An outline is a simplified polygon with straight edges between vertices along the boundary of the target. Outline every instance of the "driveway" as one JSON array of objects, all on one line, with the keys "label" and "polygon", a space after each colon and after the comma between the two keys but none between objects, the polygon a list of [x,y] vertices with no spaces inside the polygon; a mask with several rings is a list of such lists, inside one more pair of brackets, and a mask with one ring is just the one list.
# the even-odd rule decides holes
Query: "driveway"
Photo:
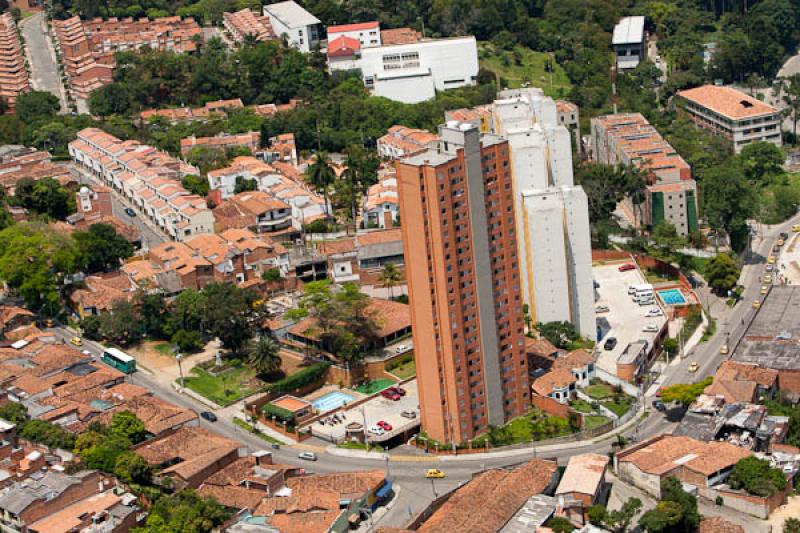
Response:
[{"label": "driveway", "polygon": [[55,53],[50,39],[45,30],[45,18],[43,12],[39,12],[20,22],[21,31],[25,41],[25,53],[29,63],[31,72],[31,82],[34,90],[47,91],[58,97],[61,104],[61,111],[65,112],[67,108],[64,88],[60,78]]}]

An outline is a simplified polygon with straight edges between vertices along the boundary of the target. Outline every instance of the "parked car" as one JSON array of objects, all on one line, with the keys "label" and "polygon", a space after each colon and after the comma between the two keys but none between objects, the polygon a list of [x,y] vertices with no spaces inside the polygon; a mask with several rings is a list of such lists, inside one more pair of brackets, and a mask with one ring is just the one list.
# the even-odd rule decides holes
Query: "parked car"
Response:
[{"label": "parked car", "polygon": [[616,347],[617,343],[617,338],[613,337],[609,337],[605,342],[603,346],[606,351],[608,351],[612,350]]},{"label": "parked car", "polygon": [[654,308],[648,310],[645,316],[646,318],[662,316],[663,314],[662,310],[659,308]]},{"label": "parked car", "polygon": [[395,348],[395,353],[402,353],[407,351],[411,348],[407,345],[403,344],[399,345]]},{"label": "parked car", "polygon": [[84,344],[83,343],[80,337],[75,336],[70,339],[70,344],[74,345],[75,346],[81,346]]},{"label": "parked car", "polygon": [[761,301],[757,300],[755,300],[752,305],[753,308],[755,309],[759,309],[761,305]]},{"label": "parked car", "polygon": [[766,274],[762,276],[762,282],[766,284],[771,284],[772,282],[772,275],[770,274]]},{"label": "parked car", "polygon": [[606,313],[610,311],[609,307],[604,305],[599,305],[601,306],[597,306],[595,310],[596,313]]},{"label": "parked car", "polygon": [[92,351],[87,350],[83,350],[80,352],[84,355],[89,356],[93,356],[91,352]]},{"label": "parked car", "polygon": [[217,417],[214,413],[208,411],[204,411],[200,413],[200,417],[210,422],[215,422],[219,419]]},{"label": "parked car", "polygon": [[635,265],[630,263],[626,263],[617,268],[619,272],[621,272],[630,271],[635,269]]},{"label": "parked car", "polygon": [[657,332],[659,331],[659,327],[657,325],[653,324],[646,324],[642,329],[643,332]]},{"label": "parked car", "polygon": [[657,410],[662,412],[666,411],[666,407],[664,403],[660,400],[653,400],[652,402],[652,406]]},{"label": "parked car", "polygon": [[441,470],[433,468],[435,469],[430,469],[426,470],[425,475],[426,478],[443,478],[446,476],[445,475]]},{"label": "parked car", "polygon": [[132,208],[128,207],[124,209],[125,213],[130,217],[135,217],[137,216],[135,211]]},{"label": "parked car", "polygon": [[722,345],[720,349],[720,354],[725,355],[726,355],[729,353],[729,349],[727,345]]},{"label": "parked car", "polygon": [[793,232],[800,232],[800,225],[793,225],[791,229],[792,229]]},{"label": "parked car", "polygon": [[774,270],[774,265],[772,264],[767,264],[765,268],[765,271],[768,272],[773,272]]},{"label": "parked car", "polygon": [[313,461],[317,461],[317,457],[315,453],[313,452],[307,451],[303,451],[298,454],[298,458],[305,460]]},{"label": "parked car", "polygon": [[393,426],[387,422],[382,420],[376,423],[376,425],[382,428],[387,432],[392,430]]},{"label": "parked car", "polygon": [[768,286],[765,285],[761,287],[760,292],[761,295],[766,295],[768,292]]},{"label": "parked car", "polygon": [[377,425],[370,426],[368,429],[368,433],[373,434],[377,436],[382,436],[385,432],[384,428],[379,425],[375,424]]},{"label": "parked car", "polygon": [[399,413],[404,417],[410,419],[415,419],[417,415],[415,411],[411,410],[406,410]]},{"label": "parked car", "polygon": [[784,239],[783,238],[779,238],[776,242],[776,245],[779,247],[783,246],[785,243]]},{"label": "parked car", "polygon": [[397,393],[397,392],[390,389],[386,389],[382,391],[381,390],[381,395],[385,398],[392,400],[392,401],[396,401],[400,400],[401,396],[401,395]]},{"label": "parked car", "polygon": [[392,386],[387,389],[398,394],[401,396],[405,396],[406,395],[406,391],[400,387],[398,386]]},{"label": "parked car", "polygon": [[770,255],[767,259],[767,263],[770,265],[774,265],[776,261],[776,257],[774,255]]},{"label": "parked car", "polygon": [[695,361],[694,361],[692,362],[691,362],[688,368],[688,371],[692,373],[697,372],[699,368],[699,364]]}]

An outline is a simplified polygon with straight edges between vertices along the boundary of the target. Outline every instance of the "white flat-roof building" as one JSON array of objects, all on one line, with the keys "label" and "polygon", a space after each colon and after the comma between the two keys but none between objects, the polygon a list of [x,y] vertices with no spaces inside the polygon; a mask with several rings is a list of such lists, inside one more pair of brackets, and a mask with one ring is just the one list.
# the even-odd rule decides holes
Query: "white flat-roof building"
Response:
[{"label": "white flat-roof building", "polygon": [[321,21],[315,17],[294,1],[289,0],[263,6],[263,14],[269,18],[274,34],[279,38],[286,34],[289,45],[307,53],[319,45],[319,36],[318,27]]},{"label": "white flat-roof building", "polygon": [[524,296],[533,322],[565,321],[573,323],[582,335],[594,340],[596,333],[592,274],[591,245],[587,197],[581,186],[574,186],[570,132],[559,123],[556,103],[538,88],[501,91],[493,106],[494,132],[509,140],[514,184],[521,280]]},{"label": "white flat-roof building", "polygon": [[646,59],[647,49],[645,41],[644,26],[645,20],[644,16],[623,17],[615,27],[613,32],[612,45],[616,55],[617,70],[627,70],[636,68],[640,62]]},{"label": "white flat-roof building", "polygon": [[721,135],[731,142],[735,153],[739,153],[745,145],[755,142],[770,142],[778,146],[782,146],[781,127],[781,114],[779,110],[749,95],[731,87],[706,85],[678,92],[677,96],[682,110],[699,126],[716,135]]},{"label": "white flat-roof building", "polygon": [[381,35],[380,24],[377,20],[369,22],[332,26],[327,27],[327,39],[329,43],[340,37],[346,37],[358,40],[361,48],[381,46]]},{"label": "white flat-roof building", "polygon": [[412,39],[403,43],[364,47],[352,45],[346,48],[350,56],[343,58],[343,47],[332,48],[329,43],[329,70],[360,69],[365,85],[375,95],[406,103],[416,103],[433,98],[436,92],[475,84],[479,69],[476,40],[473,36],[442,39]]}]

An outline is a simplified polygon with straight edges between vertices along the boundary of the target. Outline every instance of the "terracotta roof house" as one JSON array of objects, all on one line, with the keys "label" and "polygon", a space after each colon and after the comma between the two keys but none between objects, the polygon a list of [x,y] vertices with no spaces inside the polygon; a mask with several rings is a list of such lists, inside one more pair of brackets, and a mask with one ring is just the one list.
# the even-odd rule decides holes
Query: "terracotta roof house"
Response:
[{"label": "terracotta roof house", "polygon": [[730,474],[733,467],[739,460],[753,455],[750,451],[726,442],[706,442],[687,437],[662,434],[645,440],[619,452],[616,457],[616,468],[618,476],[656,497],[660,497],[660,481],[667,477],[675,477],[680,480],[702,488],[706,488],[723,482]]},{"label": "terracotta roof house", "polygon": [[479,533],[499,531],[532,496],[550,491],[555,487],[557,479],[557,466],[555,462],[534,459],[512,470],[498,469],[489,470],[475,475],[471,480],[456,490],[449,499],[416,529],[420,533]]},{"label": "terracotta roof house", "polygon": [[777,393],[779,372],[773,369],[760,367],[754,363],[741,362],[730,360],[724,360],[718,368],[713,381],[704,391],[705,395],[722,396],[726,403],[745,402],[753,402],[759,399],[773,399]]},{"label": "terracotta roof house", "polygon": [[610,459],[607,455],[593,454],[581,454],[570,458],[567,467],[555,492],[556,496],[562,495],[567,496],[582,503],[585,508],[592,506],[596,501],[602,490],[605,482],[605,471]]},{"label": "terracotta roof house", "polygon": [[743,527],[733,523],[721,517],[715,517],[704,518],[700,523],[698,529],[698,533],[745,533],[745,529]]},{"label": "terracotta roof house", "polygon": [[554,399],[560,403],[565,404],[570,400],[576,388],[577,380],[570,370],[563,369],[559,369],[549,371],[534,380],[531,386],[534,393],[540,396],[549,397]]}]

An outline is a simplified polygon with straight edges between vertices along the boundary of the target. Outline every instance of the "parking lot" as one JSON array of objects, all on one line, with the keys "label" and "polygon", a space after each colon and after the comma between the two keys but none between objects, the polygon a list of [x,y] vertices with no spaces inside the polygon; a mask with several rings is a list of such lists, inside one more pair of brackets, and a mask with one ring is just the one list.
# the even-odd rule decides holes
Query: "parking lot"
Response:
[{"label": "parking lot", "polygon": [[[641,306],[634,302],[628,292],[628,286],[648,283],[638,269],[620,272],[619,267],[622,263],[613,263],[602,265],[594,265],[593,270],[594,279],[599,286],[596,290],[599,297],[595,306],[607,306],[610,311],[596,314],[599,320],[605,319],[610,327],[598,344],[599,356],[597,362],[598,367],[615,376],[617,359],[629,343],[643,339],[648,341],[651,345],[658,332],[643,332],[645,326],[654,325],[661,330],[666,321],[661,304],[657,296],[654,304]],[[611,350],[604,350],[603,343],[610,337],[615,337],[618,344]],[[646,317],[647,311],[657,308],[662,309],[662,316]]]},{"label": "parking lot", "polygon": [[[345,419],[337,424],[321,424],[317,422],[313,423],[311,428],[314,435],[329,441],[338,442],[342,441],[345,437],[347,425],[354,422],[360,424],[367,428],[374,426],[380,421],[387,422],[393,428],[380,436],[373,434],[367,433],[369,442],[379,444],[385,442],[402,433],[419,425],[419,405],[417,385],[416,380],[412,380],[401,386],[407,393],[396,401],[384,397],[379,394],[364,403],[338,412],[341,419],[343,414]],[[403,411],[413,411],[417,416],[412,419],[401,416]]]}]

